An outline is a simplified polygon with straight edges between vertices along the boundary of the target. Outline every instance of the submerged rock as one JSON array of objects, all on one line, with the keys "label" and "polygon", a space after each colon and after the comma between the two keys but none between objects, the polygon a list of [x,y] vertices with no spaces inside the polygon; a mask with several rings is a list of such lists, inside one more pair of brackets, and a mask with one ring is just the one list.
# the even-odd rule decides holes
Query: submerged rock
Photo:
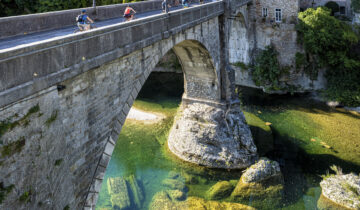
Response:
[{"label": "submerged rock", "polygon": [[234,188],[234,185],[227,181],[221,181],[219,182],[218,182],[209,189],[207,193],[209,198],[209,199],[213,200],[217,200],[225,198],[229,196],[231,196],[230,195]]},{"label": "submerged rock", "polygon": [[169,189],[176,190],[185,191],[186,189],[186,187],[184,181],[183,181],[179,179],[165,179],[162,181],[162,185],[169,188]]},{"label": "submerged rock", "polygon": [[246,122],[243,114],[238,105],[229,109],[211,106],[206,104],[194,103],[184,108],[182,112],[182,116],[177,119],[172,128],[169,135],[168,142],[169,149],[175,154],[182,159],[194,163],[215,168],[244,168],[252,164],[257,158],[257,150],[252,138],[250,130]]},{"label": "submerged rock", "polygon": [[187,209],[190,210],[196,210],[225,209],[248,210],[255,210],[252,207],[237,203],[222,202],[212,201],[207,201],[201,198],[195,197],[190,197],[184,201],[180,201],[172,200],[168,193],[166,191],[162,191],[155,194],[149,207],[150,210],[170,210],[168,209],[177,210]]},{"label": "submerged rock", "polygon": [[231,195],[231,201],[240,202],[248,202],[251,200],[253,206],[260,208],[267,206],[274,208],[280,205],[282,200],[283,188],[284,181],[280,169],[279,164],[266,158],[262,158],[259,162],[255,164],[250,167],[244,172]]},{"label": "submerged rock", "polygon": [[121,177],[109,178],[107,181],[108,191],[111,198],[110,199],[113,209],[128,209],[132,207],[141,208],[143,200],[144,200],[144,195],[143,191],[134,175],[132,175],[126,178]]},{"label": "submerged rock", "polygon": [[242,180],[247,183],[254,182],[259,182],[263,180],[267,179],[273,176],[276,176],[281,175],[281,171],[278,162],[269,160],[268,158],[262,158],[255,164],[254,164],[245,171],[242,176]]},{"label": "submerged rock", "polygon": [[345,209],[360,209],[360,176],[353,174],[339,174],[335,175],[332,175],[319,183],[322,189],[322,195],[318,202],[318,208],[321,209],[340,209],[338,208]]},{"label": "submerged rock", "polygon": [[138,182],[134,175],[132,175],[127,178],[127,179],[131,194],[132,200],[135,205],[137,208],[141,208],[142,203],[144,199],[144,194],[141,187],[140,187]]},{"label": "submerged rock", "polygon": [[109,178],[107,181],[108,191],[111,197],[110,200],[114,209],[121,209],[119,210],[130,208],[131,203],[130,202],[130,197],[129,197],[127,185],[125,179],[121,177],[117,177],[115,178]]}]

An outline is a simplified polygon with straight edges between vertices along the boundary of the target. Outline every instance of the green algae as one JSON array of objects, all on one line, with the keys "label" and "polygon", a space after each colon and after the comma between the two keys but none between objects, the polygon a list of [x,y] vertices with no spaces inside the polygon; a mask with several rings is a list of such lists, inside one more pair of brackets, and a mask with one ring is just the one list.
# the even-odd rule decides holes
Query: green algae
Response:
[{"label": "green algae", "polygon": [[58,110],[54,111],[56,112],[53,112],[51,116],[45,121],[45,125],[48,127],[50,127],[50,126],[57,118],[58,114]]},{"label": "green algae", "polygon": [[[360,171],[360,158],[357,153],[355,138],[359,139],[360,131],[353,128],[359,124],[357,115],[340,109],[335,110],[327,109],[316,103],[302,100],[299,105],[291,100],[287,99],[280,103],[275,102],[272,104],[259,106],[251,104],[244,105],[246,119],[252,131],[256,129],[263,131],[265,135],[259,135],[253,134],[259,148],[260,153],[277,160],[285,160],[282,170],[285,178],[285,187],[278,185],[252,192],[241,199],[237,198],[237,202],[263,209],[314,209],[321,192],[319,186],[320,174],[324,174],[330,165],[337,164],[344,168],[344,171]],[[188,189],[186,194],[187,198],[194,196],[206,200],[209,189],[218,182],[225,180],[236,186],[242,171],[212,170],[183,162],[169,152],[166,145],[166,139],[175,117],[180,100],[167,98],[142,99],[134,101],[135,108],[149,112],[160,113],[166,116],[163,120],[155,124],[147,124],[132,120],[127,120],[123,127],[105,176],[105,180],[109,177],[133,175],[144,183],[145,200],[141,209],[147,209],[151,202],[151,198],[157,193],[166,189],[160,183],[168,177],[168,171],[174,171],[182,177]],[[106,185],[103,184],[96,209],[110,209],[109,198],[107,194]],[[284,199],[278,200],[280,191],[284,191]],[[231,201],[230,197],[219,200],[223,202]],[[325,142],[331,149],[325,147],[321,142]],[[342,120],[350,122],[341,125]],[[264,195],[274,195],[272,199]],[[333,127],[340,125],[339,130]],[[270,126],[264,123],[271,122]],[[346,141],[345,145],[340,141]],[[254,201],[254,196],[258,198]]]}]

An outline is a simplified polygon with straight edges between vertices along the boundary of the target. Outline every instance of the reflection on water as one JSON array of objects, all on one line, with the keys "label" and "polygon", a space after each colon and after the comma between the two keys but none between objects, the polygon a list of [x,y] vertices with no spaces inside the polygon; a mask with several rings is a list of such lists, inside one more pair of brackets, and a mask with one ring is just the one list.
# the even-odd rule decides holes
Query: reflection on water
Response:
[{"label": "reflection on water", "polygon": [[[321,179],[320,175],[325,174],[329,167],[334,164],[342,167],[344,172],[360,172],[360,118],[358,114],[339,109],[331,109],[304,96],[263,97],[251,92],[249,97],[243,93],[243,108],[261,154],[279,162],[285,181],[283,198],[279,206],[272,206],[265,202],[255,202],[251,199],[243,204],[253,206],[259,209],[316,209],[316,205],[321,192],[319,185]],[[227,204],[212,203],[207,201],[209,197],[208,190],[217,182],[226,180],[235,187],[241,175],[241,171],[213,170],[185,163],[175,158],[167,151],[166,144],[167,135],[180,102],[180,97],[173,98],[168,96],[154,96],[152,100],[141,98],[135,102],[134,107],[144,111],[161,113],[167,117],[159,123],[153,124],[146,124],[132,120],[127,120],[122,130],[111,160],[107,169],[96,209],[112,209],[107,180],[110,178],[123,177],[129,189],[129,199],[128,209],[148,209],[155,193],[159,202],[155,205],[169,205],[167,199],[179,200],[177,205],[178,209],[195,208],[201,206],[217,206],[221,208],[228,208]],[[140,192],[130,192],[133,188],[130,180],[132,175],[136,177]],[[139,205],[137,201],[138,194],[144,195]],[[227,196],[218,199],[225,202],[231,200]],[[164,194],[157,193],[167,189],[165,196],[172,197],[164,199]],[[156,206],[159,210],[162,206]]]}]

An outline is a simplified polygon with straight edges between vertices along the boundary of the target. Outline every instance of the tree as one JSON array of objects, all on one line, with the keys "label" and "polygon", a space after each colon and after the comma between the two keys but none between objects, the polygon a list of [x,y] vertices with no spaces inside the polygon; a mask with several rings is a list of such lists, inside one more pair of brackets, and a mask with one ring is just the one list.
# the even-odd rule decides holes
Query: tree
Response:
[{"label": "tree", "polygon": [[360,105],[360,55],[354,52],[352,48],[359,43],[359,33],[353,30],[351,26],[346,23],[339,20],[332,16],[330,10],[324,7],[320,7],[316,9],[310,8],[303,12],[299,12],[299,24],[296,26],[299,34],[299,40],[305,49],[307,61],[309,63],[314,63],[317,65],[309,65],[313,67],[317,66],[311,70],[316,72],[320,68],[325,68],[328,82],[328,86],[325,94],[331,99],[337,100],[346,105]]},{"label": "tree", "polygon": [[351,2],[351,6],[355,12],[359,12],[360,14],[360,0],[352,0]]},{"label": "tree", "polygon": [[334,1],[330,1],[326,3],[325,6],[326,7],[330,9],[331,10],[331,14],[333,17],[334,13],[341,11],[340,10],[339,5],[335,2]]}]

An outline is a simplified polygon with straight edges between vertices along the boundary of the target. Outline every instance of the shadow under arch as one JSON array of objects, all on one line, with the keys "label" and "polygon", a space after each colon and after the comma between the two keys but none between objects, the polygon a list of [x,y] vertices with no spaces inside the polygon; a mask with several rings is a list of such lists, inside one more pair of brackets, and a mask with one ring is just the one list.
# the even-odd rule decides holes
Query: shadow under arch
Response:
[{"label": "shadow under arch", "polygon": [[[196,40],[185,40],[175,45],[172,49],[177,57],[181,65],[184,76],[184,92],[183,99],[188,100],[202,100],[219,101],[221,93],[219,72],[214,65],[214,61],[210,53],[203,44]],[[163,57],[169,50],[162,55]],[[155,62],[158,63],[159,61]]]}]

